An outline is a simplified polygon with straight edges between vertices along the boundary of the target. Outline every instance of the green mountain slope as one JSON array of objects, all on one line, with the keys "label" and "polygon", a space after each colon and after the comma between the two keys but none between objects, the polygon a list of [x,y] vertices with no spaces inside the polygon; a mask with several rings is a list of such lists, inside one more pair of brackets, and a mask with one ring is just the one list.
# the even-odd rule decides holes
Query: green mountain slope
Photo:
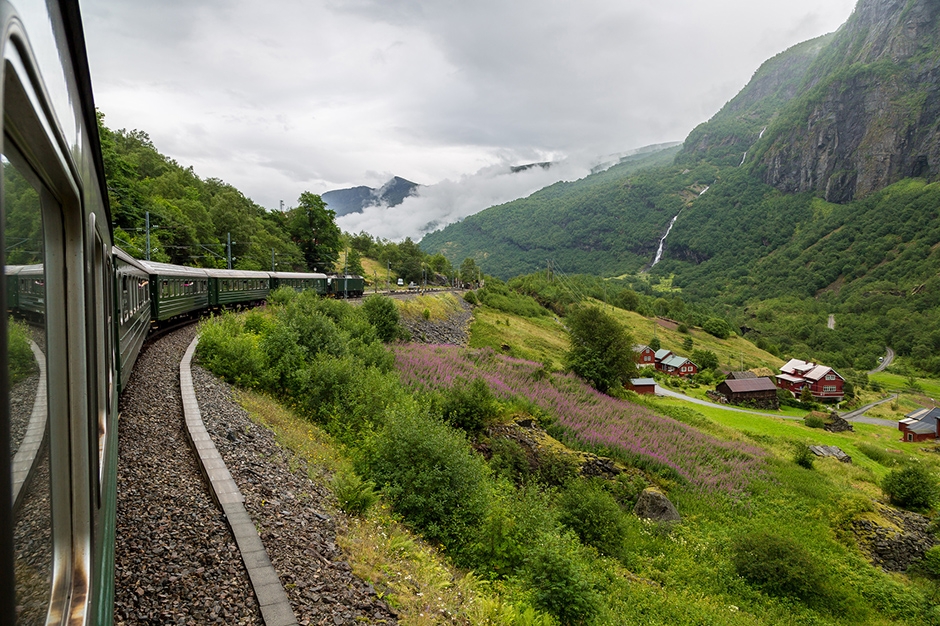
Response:
[{"label": "green mountain slope", "polygon": [[616,166],[573,182],[559,182],[524,198],[488,209],[424,237],[420,246],[429,253],[442,252],[454,263],[471,256],[488,272],[506,277],[529,272],[545,264],[546,259],[553,259],[571,271],[597,273],[619,273],[638,270],[651,261],[659,238],[670,220],[686,202],[674,191],[686,187],[702,187],[711,175],[712,168],[680,175],[671,164],[678,147],[621,159]]},{"label": "green mountain slope", "polygon": [[[763,64],[749,84],[708,122],[693,130],[673,162],[649,168],[621,167],[571,183],[558,184],[517,202],[492,208],[425,239],[421,245],[430,251],[442,250],[454,261],[472,255],[485,271],[502,277],[531,271],[551,258],[559,269],[611,277],[644,269],[655,275],[672,276],[684,299],[720,308],[733,324],[781,354],[812,358],[841,367],[869,368],[889,344],[920,369],[940,374],[940,277],[940,189],[937,182],[940,158],[940,3],[924,0],[861,0],[849,21],[837,33],[796,46]],[[675,216],[660,263],[649,269],[659,243]],[[836,328],[828,328],[828,315],[836,315]]]}]

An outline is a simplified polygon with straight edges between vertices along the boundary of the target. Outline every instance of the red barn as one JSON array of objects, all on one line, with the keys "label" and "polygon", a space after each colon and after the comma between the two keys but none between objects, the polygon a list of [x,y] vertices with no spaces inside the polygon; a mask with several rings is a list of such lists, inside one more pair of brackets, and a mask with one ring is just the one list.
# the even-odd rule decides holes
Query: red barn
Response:
[{"label": "red barn", "polygon": [[668,374],[688,377],[698,373],[698,366],[688,359],[677,355],[672,355],[660,361],[657,365],[660,370]]},{"label": "red barn", "polygon": [[899,421],[898,425],[902,435],[902,440],[908,442],[919,442],[932,440],[940,437],[940,408],[923,408],[906,415],[905,419]]}]

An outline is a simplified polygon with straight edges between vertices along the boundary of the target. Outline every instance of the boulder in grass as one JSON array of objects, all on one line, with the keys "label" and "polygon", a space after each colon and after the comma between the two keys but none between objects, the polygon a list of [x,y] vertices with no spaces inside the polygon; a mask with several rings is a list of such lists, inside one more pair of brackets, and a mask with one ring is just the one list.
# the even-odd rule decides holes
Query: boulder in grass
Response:
[{"label": "boulder in grass", "polygon": [[663,493],[656,489],[652,488],[646,488],[640,495],[634,508],[634,512],[638,517],[659,522],[681,522],[681,517],[673,504]]}]

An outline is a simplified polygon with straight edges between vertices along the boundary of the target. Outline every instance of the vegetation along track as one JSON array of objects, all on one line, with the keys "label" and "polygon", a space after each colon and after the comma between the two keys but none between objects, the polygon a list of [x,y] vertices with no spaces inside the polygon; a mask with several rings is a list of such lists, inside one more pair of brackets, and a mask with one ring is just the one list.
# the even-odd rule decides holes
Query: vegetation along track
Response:
[{"label": "vegetation along track", "polygon": [[[210,496],[186,438],[178,380],[180,359],[196,331],[195,324],[154,341],[142,356],[121,401],[122,411],[118,499],[115,624],[264,624],[238,548],[222,513]],[[336,543],[336,526],[342,515],[335,514],[330,491],[309,479],[306,466],[277,445],[271,432],[253,422],[233,400],[231,388],[197,366],[192,367],[196,396],[207,430],[245,498],[245,506],[264,543],[267,554],[287,592],[298,624],[395,624],[395,615],[369,585],[355,578]]]}]

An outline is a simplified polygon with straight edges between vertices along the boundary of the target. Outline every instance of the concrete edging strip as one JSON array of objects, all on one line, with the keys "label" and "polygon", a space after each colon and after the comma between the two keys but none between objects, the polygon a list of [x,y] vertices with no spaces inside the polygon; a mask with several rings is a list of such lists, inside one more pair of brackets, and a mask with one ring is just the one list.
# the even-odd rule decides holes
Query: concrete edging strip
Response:
[{"label": "concrete edging strip", "polygon": [[266,626],[297,626],[297,622],[287,595],[259,537],[252,521],[244,507],[244,498],[206,430],[195,395],[191,371],[191,362],[198,340],[198,334],[187,349],[180,363],[180,385],[187,435],[199,461],[201,471],[209,484],[212,497],[223,511],[237,544],[261,609],[262,617]]}]

